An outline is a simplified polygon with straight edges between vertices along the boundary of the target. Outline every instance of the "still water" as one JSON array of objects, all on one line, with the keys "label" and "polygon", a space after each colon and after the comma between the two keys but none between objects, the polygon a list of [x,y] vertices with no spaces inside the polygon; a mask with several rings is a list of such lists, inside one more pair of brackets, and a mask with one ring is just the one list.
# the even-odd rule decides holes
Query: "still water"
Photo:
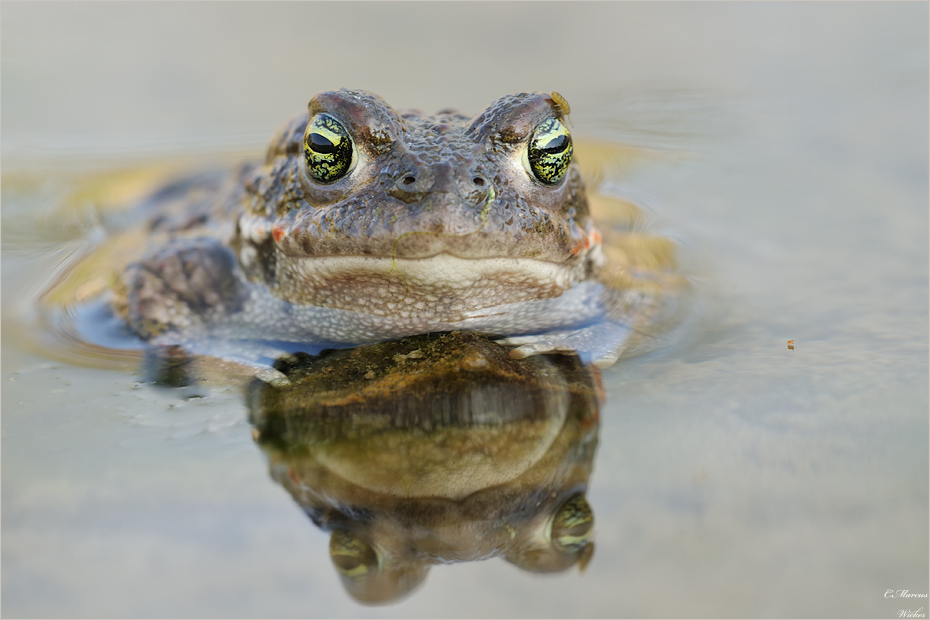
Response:
[{"label": "still water", "polygon": [[[886,598],[886,590],[928,591],[928,6],[920,3],[734,4],[160,4],[4,3],[2,11],[2,614],[11,617],[241,617],[894,616],[926,600]],[[62,216],[61,202],[96,174],[157,162],[224,162],[261,152],[266,140],[315,93],[344,86],[374,90],[398,107],[479,111],[502,94],[524,90],[559,91],[572,103],[573,134],[633,145],[647,154],[612,171],[604,187],[645,207],[653,231],[675,238],[695,292],[687,320],[664,347],[604,370],[595,437],[578,433],[569,440],[596,451],[590,461],[569,459],[593,517],[593,552],[565,571],[539,575],[500,558],[433,565],[415,593],[392,606],[361,606],[350,596],[331,559],[331,536],[313,524],[275,462],[277,448],[255,439],[242,391],[218,385],[198,399],[145,385],[131,354],[120,361],[54,351],[33,330],[32,300],[88,235],[87,203]]]}]

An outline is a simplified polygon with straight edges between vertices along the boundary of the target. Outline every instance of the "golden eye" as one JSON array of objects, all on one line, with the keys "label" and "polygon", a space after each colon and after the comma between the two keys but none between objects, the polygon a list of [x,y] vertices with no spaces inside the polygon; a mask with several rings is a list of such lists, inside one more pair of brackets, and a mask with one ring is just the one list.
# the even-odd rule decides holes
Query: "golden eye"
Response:
[{"label": "golden eye", "polygon": [[594,515],[583,495],[576,495],[561,505],[556,512],[550,525],[550,539],[556,548],[565,551],[573,552],[585,547],[591,539],[593,535]]},{"label": "golden eye", "polygon": [[534,132],[530,141],[527,153],[529,166],[534,176],[541,182],[548,185],[553,185],[562,180],[566,173],[570,164],[573,150],[571,137],[566,127],[557,118],[550,118],[539,125]]},{"label": "golden eye", "polygon": [[379,561],[377,552],[373,546],[350,533],[338,530],[333,532],[330,539],[330,556],[333,563],[339,573],[352,579],[362,578],[379,568]]},{"label": "golden eye", "polygon": [[326,114],[317,114],[308,125],[304,138],[304,153],[308,171],[311,177],[317,181],[324,184],[333,183],[347,174],[351,168],[354,157],[354,148],[351,138],[343,124],[333,117]]}]

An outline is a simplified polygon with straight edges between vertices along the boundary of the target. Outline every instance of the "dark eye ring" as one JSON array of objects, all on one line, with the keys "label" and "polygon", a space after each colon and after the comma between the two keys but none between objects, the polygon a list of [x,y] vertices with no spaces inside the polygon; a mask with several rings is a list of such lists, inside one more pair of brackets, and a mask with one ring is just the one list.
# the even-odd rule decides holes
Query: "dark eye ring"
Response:
[{"label": "dark eye ring", "polygon": [[345,126],[334,117],[327,114],[317,114],[309,123],[304,135],[304,156],[309,176],[320,183],[326,184],[333,183],[348,174],[356,158],[354,144]]},{"label": "dark eye ring", "polygon": [[529,142],[527,150],[527,161],[530,171],[537,180],[547,185],[554,185],[563,179],[571,163],[573,148],[571,137],[566,127],[556,118],[549,118],[538,125]]}]

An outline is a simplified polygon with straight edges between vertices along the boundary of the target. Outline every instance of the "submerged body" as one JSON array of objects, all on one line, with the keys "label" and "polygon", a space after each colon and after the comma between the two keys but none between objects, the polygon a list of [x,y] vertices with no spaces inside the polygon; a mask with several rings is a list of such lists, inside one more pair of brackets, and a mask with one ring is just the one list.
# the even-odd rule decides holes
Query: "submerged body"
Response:
[{"label": "submerged body", "polygon": [[500,99],[474,119],[450,111],[431,116],[397,112],[375,94],[342,89],[314,96],[306,113],[288,122],[273,140],[263,163],[244,165],[230,173],[194,175],[163,188],[138,206],[146,248],[114,281],[109,303],[137,335],[152,345],[181,345],[195,353],[253,359],[306,345],[354,345],[425,333],[466,329],[491,334],[514,346],[513,357],[553,351],[578,351],[585,361],[606,367],[617,359],[649,305],[654,305],[656,287],[634,285],[637,259],[629,251],[611,254],[595,224],[565,121],[569,106],[559,94],[516,94]]}]

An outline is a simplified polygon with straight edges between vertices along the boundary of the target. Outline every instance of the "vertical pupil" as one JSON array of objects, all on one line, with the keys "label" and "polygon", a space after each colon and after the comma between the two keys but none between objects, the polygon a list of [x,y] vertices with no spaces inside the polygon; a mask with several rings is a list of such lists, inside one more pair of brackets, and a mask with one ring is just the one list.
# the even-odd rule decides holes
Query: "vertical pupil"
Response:
[{"label": "vertical pupil", "polygon": [[318,133],[311,133],[308,138],[308,144],[313,151],[322,154],[330,154],[335,151],[336,147],[329,139]]}]

